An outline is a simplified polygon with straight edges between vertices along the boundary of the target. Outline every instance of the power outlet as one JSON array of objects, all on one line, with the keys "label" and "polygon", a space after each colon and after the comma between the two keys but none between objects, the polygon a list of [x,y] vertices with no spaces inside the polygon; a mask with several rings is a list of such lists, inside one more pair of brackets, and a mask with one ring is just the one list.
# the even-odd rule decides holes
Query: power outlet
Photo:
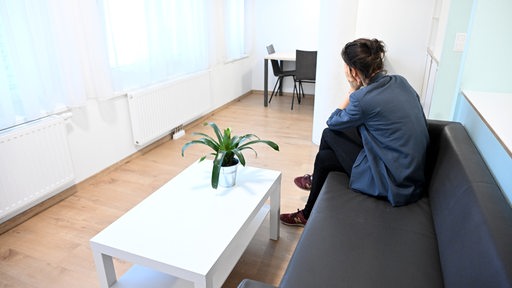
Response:
[{"label": "power outlet", "polygon": [[171,130],[170,134],[172,139],[174,140],[179,138],[185,135],[185,131],[183,127],[183,125],[179,125]]}]

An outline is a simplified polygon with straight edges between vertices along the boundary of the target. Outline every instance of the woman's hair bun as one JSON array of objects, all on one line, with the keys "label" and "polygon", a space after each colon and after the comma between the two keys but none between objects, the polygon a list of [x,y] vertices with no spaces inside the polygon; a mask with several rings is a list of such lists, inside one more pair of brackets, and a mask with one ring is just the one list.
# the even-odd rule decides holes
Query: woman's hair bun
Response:
[{"label": "woman's hair bun", "polygon": [[362,73],[364,78],[368,80],[376,73],[383,70],[383,61],[385,54],[385,46],[383,42],[377,39],[360,38],[346,44],[342,51],[342,57],[346,64],[351,67],[356,69]]},{"label": "woman's hair bun", "polygon": [[379,40],[374,38],[369,41],[369,45],[373,55],[378,54],[382,58],[384,58],[385,51],[385,47],[383,42]]}]

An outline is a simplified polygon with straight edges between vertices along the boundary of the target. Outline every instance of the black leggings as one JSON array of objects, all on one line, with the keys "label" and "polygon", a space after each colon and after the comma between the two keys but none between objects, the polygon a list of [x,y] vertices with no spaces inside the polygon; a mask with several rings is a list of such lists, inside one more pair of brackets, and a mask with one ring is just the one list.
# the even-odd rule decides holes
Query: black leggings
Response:
[{"label": "black leggings", "polygon": [[345,173],[350,177],[353,165],[359,153],[363,147],[360,135],[357,128],[348,129],[343,131],[333,131],[326,127],[323,132],[319,149],[315,159],[311,189],[307,202],[303,211],[305,218],[308,218],[319,195],[322,187],[328,175],[332,171],[339,171]]}]

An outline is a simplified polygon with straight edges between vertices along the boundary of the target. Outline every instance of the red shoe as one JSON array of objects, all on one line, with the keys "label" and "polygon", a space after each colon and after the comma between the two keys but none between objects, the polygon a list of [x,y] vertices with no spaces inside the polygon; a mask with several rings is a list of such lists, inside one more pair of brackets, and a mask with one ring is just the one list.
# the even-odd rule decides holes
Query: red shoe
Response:
[{"label": "red shoe", "polygon": [[295,178],[294,181],[295,184],[300,188],[304,190],[308,190],[308,192],[311,188],[312,182],[312,175],[308,174],[303,175],[305,176],[300,176]]},{"label": "red shoe", "polygon": [[280,216],[280,220],[283,224],[291,226],[299,226],[303,227],[307,224],[307,219],[304,217],[303,210],[301,210],[297,209],[297,212],[285,214],[281,214]]}]

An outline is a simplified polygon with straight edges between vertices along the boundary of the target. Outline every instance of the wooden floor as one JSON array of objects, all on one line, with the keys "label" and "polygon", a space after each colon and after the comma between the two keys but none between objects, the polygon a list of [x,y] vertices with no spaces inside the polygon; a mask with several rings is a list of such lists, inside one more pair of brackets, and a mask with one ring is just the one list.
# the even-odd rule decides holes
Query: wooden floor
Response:
[{"label": "wooden floor", "polygon": [[[196,123],[187,128],[186,135],[180,139],[165,141],[151,150],[140,153],[126,161],[106,170],[75,186],[75,194],[0,236],[0,287],[99,287],[89,242],[92,237],[208,151],[199,146],[189,148],[184,158],[180,156],[181,146],[187,141],[193,139],[190,132],[199,131],[210,133],[209,128]],[[265,146],[255,147],[258,152],[257,159],[252,153],[245,153],[248,165],[282,171],[281,212],[294,211],[305,204],[308,193],[295,187],[292,179],[311,170],[317,147],[311,140],[313,113],[313,98],[309,96],[291,112],[290,107],[291,96],[276,97],[267,108],[263,107],[262,94],[254,93],[232,103],[204,120],[216,122],[221,128],[229,126],[236,134],[253,133],[264,139],[272,139],[280,145],[280,153]],[[303,229],[281,225],[281,238],[277,241],[269,240],[268,221],[265,221],[226,281],[223,287],[236,287],[243,278],[250,278],[278,285]],[[130,267],[131,263],[115,260],[116,270],[121,273]],[[205,219],[205,225],[220,225],[215,223],[210,223]],[[172,227],[162,227],[158,229],[172,229]]]}]

